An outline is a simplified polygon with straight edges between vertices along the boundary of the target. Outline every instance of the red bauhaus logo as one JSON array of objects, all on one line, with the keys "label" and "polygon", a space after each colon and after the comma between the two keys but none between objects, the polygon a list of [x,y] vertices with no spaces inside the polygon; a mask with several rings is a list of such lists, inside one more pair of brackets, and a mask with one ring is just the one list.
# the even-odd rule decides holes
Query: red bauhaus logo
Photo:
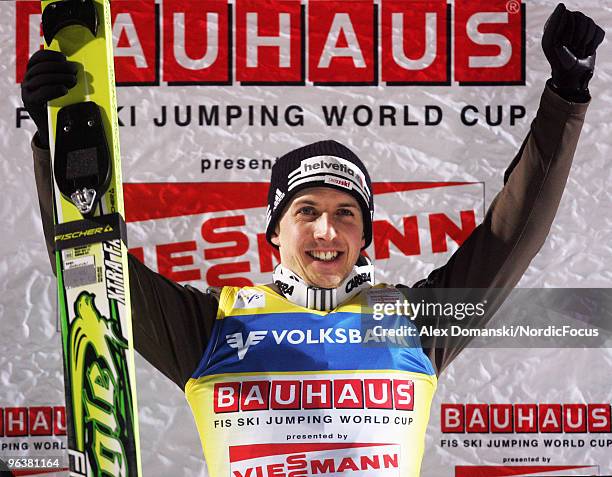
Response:
[{"label": "red bauhaus logo", "polygon": [[409,380],[386,379],[313,379],[297,380],[268,380],[216,383],[214,387],[214,413],[221,413],[248,411],[319,409],[392,409],[410,411],[414,410],[414,383]]},{"label": "red bauhaus logo", "polygon": [[[264,3],[252,0],[157,0],[112,0],[112,13],[117,83],[124,85],[156,85],[162,82],[172,85],[203,84],[251,84],[298,85],[302,84],[341,85],[410,85],[414,84],[447,85],[455,81],[461,84],[525,84],[525,6],[515,0],[479,0],[447,2],[443,0],[419,0],[408,2],[397,0],[359,0],[350,2],[333,0],[272,0]],[[16,2],[16,82],[22,81],[28,57],[42,46],[40,2],[36,0]]]},{"label": "red bauhaus logo", "polygon": [[0,408],[0,437],[52,436],[62,436],[66,435],[66,419],[64,406],[33,406],[31,407],[8,407]]},{"label": "red bauhaus logo", "polygon": [[544,404],[441,404],[441,429],[443,433],[608,433],[612,432],[611,404],[567,404],[548,403]]}]

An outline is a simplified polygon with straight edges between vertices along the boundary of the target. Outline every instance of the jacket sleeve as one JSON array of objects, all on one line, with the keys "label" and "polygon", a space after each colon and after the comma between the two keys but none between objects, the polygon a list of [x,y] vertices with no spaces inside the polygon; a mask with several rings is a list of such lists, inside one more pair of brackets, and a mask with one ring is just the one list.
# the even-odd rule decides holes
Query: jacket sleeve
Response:
[{"label": "jacket sleeve", "polygon": [[[493,201],[482,222],[452,256],[444,266],[433,271],[427,278],[416,283],[413,287],[442,288],[462,288],[480,291],[479,300],[487,300],[487,312],[476,326],[481,327],[487,323],[522,276],[532,260],[544,243],[553,222],[569,173],[586,112],[589,103],[569,103],[556,94],[547,86],[542,96],[539,108],[526,139],[504,175],[504,186]],[[471,340],[467,339],[459,343],[442,337],[424,340],[422,344],[439,375]]]},{"label": "jacket sleeve", "polygon": [[[179,285],[150,270],[136,258],[128,253],[128,261],[133,335],[135,348],[146,360],[183,389],[198,365],[209,340],[216,317],[218,305],[218,295],[214,290],[206,293],[192,287]],[[32,143],[35,176],[41,215],[47,248],[52,269],[55,274],[54,232],[51,166],[49,150],[38,148],[35,139]]]}]

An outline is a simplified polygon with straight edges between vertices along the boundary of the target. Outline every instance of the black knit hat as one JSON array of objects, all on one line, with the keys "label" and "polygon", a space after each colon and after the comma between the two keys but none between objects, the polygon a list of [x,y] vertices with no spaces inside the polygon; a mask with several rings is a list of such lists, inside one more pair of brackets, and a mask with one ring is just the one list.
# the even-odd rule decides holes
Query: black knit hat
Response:
[{"label": "black knit hat", "polygon": [[363,163],[352,151],[345,146],[333,140],[326,140],[307,145],[289,152],[277,160],[273,165],[268,200],[266,238],[271,245],[275,246],[271,240],[277,222],[286,206],[294,195],[302,189],[313,187],[330,187],[352,195],[357,201],[362,211],[364,230],[365,248],[371,243],[372,237],[373,198],[371,181],[368,173]]}]

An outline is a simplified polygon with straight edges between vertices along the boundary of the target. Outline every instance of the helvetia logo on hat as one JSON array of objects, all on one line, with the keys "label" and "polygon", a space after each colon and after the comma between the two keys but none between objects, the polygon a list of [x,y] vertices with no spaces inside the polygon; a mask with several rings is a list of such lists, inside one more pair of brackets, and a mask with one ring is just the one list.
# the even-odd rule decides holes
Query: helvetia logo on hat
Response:
[{"label": "helvetia logo on hat", "polygon": [[323,182],[329,184],[337,185],[349,189],[355,189],[368,203],[370,195],[370,192],[367,186],[364,173],[354,164],[347,160],[334,156],[316,156],[302,160],[299,167],[289,175],[288,187],[289,191],[302,184],[312,182]]},{"label": "helvetia logo on hat", "polygon": [[302,175],[310,175],[324,173],[333,173],[352,178],[357,180],[363,185],[365,181],[363,174],[359,169],[359,168],[349,161],[333,156],[318,156],[306,159],[301,162],[301,168]]}]

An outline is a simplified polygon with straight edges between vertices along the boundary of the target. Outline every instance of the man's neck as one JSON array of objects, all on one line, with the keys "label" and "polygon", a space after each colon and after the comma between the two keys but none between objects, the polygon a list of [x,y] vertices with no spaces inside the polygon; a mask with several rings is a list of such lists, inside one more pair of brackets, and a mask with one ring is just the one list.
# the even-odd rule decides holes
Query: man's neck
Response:
[{"label": "man's neck", "polygon": [[369,259],[363,257],[349,274],[336,288],[327,289],[310,285],[297,274],[280,264],[275,269],[273,275],[275,290],[291,302],[303,307],[323,311],[330,311],[349,300],[361,291],[374,285],[374,269]]}]

